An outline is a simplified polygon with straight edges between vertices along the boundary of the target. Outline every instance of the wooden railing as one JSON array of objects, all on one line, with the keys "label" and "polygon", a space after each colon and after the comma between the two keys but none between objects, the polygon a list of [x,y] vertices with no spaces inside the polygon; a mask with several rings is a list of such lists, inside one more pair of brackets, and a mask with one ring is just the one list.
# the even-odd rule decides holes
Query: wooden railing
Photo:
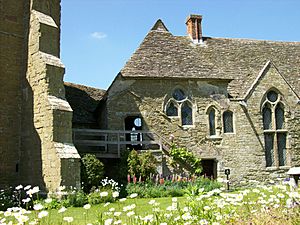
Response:
[{"label": "wooden railing", "polygon": [[166,150],[166,145],[169,145],[162,137],[157,134],[153,132],[141,130],[134,131],[110,130],[88,129],[73,129],[73,142],[80,152],[86,153],[90,152],[95,153],[97,157],[104,158],[120,158],[121,155],[121,151],[127,148],[132,148],[143,151],[143,150],[160,151]]}]

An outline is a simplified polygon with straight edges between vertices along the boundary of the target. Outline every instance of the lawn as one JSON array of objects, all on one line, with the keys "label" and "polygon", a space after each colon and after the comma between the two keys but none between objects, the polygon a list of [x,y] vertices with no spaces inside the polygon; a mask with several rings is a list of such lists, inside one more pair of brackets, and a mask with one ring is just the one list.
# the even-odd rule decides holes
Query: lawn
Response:
[{"label": "lawn", "polygon": [[57,209],[45,210],[46,200],[34,205],[34,210],[28,211],[18,208],[10,208],[0,214],[0,224],[13,224],[7,221],[14,221],[14,224],[30,224],[48,224],[52,225],[61,224],[94,224],[106,225],[115,224],[140,224],[171,225],[184,224],[217,225],[229,224],[274,225],[293,225],[300,224],[300,198],[299,189],[293,189],[287,184],[273,184],[268,186],[257,184],[255,187],[238,190],[234,192],[227,192],[222,189],[217,189],[207,192],[201,190],[199,194],[191,196],[174,198],[170,197],[153,199],[145,198],[138,198],[137,194],[132,194],[125,199],[120,199],[113,203],[103,203],[96,205],[87,204],[82,207],[70,207],[64,210],[60,204]]}]

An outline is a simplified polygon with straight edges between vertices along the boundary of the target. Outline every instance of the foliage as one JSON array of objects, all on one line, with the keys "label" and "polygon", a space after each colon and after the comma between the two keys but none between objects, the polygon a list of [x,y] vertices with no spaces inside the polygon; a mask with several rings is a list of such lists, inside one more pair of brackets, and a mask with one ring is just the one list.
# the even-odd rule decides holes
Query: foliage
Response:
[{"label": "foliage", "polygon": [[156,159],[150,151],[148,151],[141,153],[136,152],[138,151],[132,150],[129,154],[127,161],[128,163],[128,172],[131,176],[135,176],[139,177],[140,176],[144,178],[149,177],[151,173],[152,174],[156,173],[157,161]]},{"label": "foliage", "polygon": [[0,211],[5,210],[5,209],[10,207],[19,206],[20,202],[19,197],[21,193],[17,190],[14,188],[10,187],[10,188],[0,190]]},{"label": "foliage", "polygon": [[[202,189],[194,196],[176,198],[144,199],[136,199],[137,193],[131,194],[128,198],[119,200],[114,203],[104,203],[94,206],[87,204],[80,208],[62,208],[50,210],[45,210],[45,205],[52,202],[48,199],[33,206],[34,210],[30,211],[20,207],[10,208],[3,212],[0,212],[0,223],[7,224],[72,224],[133,224],[166,224],[170,225],[185,224],[209,224],[213,225],[230,224],[277,225],[281,224],[290,225],[299,224],[300,220],[300,189],[289,184],[283,183],[266,186],[257,182],[255,187],[240,190],[233,192],[225,192],[224,189],[215,189],[207,192]],[[26,192],[26,197],[31,196]],[[183,182],[179,185],[185,185]]]},{"label": "foliage", "polygon": [[182,148],[178,147],[174,144],[173,144],[170,149],[169,153],[172,159],[172,166],[176,166],[177,163],[189,171],[191,174],[200,175],[202,171],[201,160],[201,159],[196,156],[190,151],[189,152],[186,148]]},{"label": "foliage", "polygon": [[98,187],[100,184],[101,179],[103,179],[104,171],[104,166],[102,162],[96,158],[96,156],[92,154],[87,154],[82,157],[81,162],[82,160],[81,173],[81,178],[83,190],[86,192],[90,191],[92,187]]},{"label": "foliage", "polygon": [[133,193],[137,193],[139,197],[146,198],[170,197],[177,197],[187,195],[191,195],[195,196],[195,195],[199,194],[199,189],[207,192],[212,190],[216,188],[220,188],[221,184],[215,181],[200,177],[192,180],[182,179],[178,181],[170,180],[164,181],[162,185],[157,182],[153,182],[152,180],[147,180],[147,182],[137,182],[136,184],[132,183],[129,183],[126,188],[128,195]]}]

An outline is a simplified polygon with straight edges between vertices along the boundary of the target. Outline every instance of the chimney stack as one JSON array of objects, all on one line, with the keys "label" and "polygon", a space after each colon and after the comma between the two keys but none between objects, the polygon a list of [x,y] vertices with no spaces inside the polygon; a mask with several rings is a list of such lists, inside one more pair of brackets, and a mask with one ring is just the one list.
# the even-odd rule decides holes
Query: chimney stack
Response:
[{"label": "chimney stack", "polygon": [[187,17],[186,23],[187,27],[187,31],[189,35],[195,44],[196,43],[203,43],[202,34],[202,28],[201,24],[202,20],[202,16],[200,15],[191,15]]}]

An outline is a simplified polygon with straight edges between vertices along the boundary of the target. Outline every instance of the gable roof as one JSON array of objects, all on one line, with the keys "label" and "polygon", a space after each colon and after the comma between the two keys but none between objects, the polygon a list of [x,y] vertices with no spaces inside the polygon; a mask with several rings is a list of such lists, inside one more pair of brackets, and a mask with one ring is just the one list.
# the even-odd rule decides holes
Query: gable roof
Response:
[{"label": "gable roof", "polygon": [[73,123],[82,124],[95,124],[96,122],[96,118],[94,117],[94,113],[99,103],[105,95],[106,91],[101,89],[86,86],[67,82],[64,82],[65,89],[66,95],[65,93],[66,98],[70,105],[73,110],[73,117],[72,121]]},{"label": "gable roof", "polygon": [[[230,95],[234,97],[243,97],[251,86],[267,61],[271,60],[296,92],[300,94],[300,42],[281,42],[257,40],[203,37],[204,44],[194,44],[188,36],[175,36],[168,32],[166,28],[164,32],[159,29],[152,28],[139,47],[132,56],[121,71],[122,77],[151,78],[186,78],[209,79],[221,79],[232,80],[228,87]],[[160,27],[165,26],[160,20]]]}]

